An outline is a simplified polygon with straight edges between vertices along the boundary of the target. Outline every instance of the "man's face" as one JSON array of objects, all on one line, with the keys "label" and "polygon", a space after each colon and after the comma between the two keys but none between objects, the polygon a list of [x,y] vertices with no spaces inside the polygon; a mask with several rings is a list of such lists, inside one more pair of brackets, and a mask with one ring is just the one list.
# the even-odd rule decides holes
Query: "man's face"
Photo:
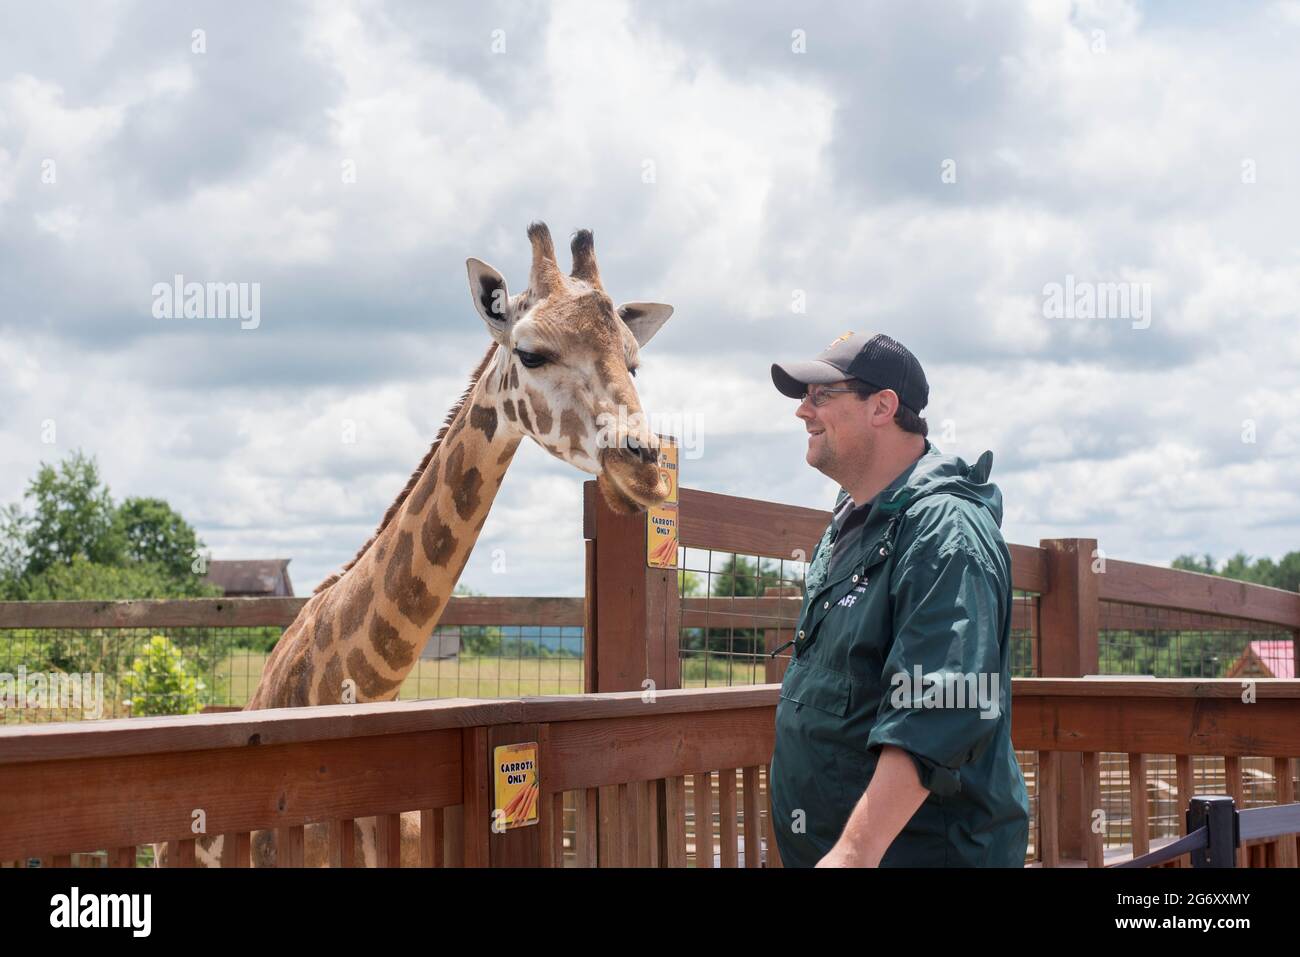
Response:
[{"label": "man's face", "polygon": [[[804,423],[808,432],[807,463],[842,484],[846,477],[869,462],[874,444],[874,431],[870,425],[870,415],[875,403],[845,392],[832,392],[825,396],[825,403],[819,407],[813,405],[811,398],[805,398],[794,412]],[[847,381],[810,386],[811,391],[848,388],[854,383]]]}]

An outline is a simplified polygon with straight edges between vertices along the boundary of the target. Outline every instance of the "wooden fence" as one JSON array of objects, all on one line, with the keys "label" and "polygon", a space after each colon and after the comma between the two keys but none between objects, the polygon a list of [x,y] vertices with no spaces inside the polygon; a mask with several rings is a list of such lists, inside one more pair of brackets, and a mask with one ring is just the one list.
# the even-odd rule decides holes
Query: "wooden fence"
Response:
[{"label": "wooden fence", "polygon": [[[301,865],[304,825],[328,823],[332,864],[342,867],[351,860],[351,821],[369,815],[380,819],[379,864],[396,865],[400,813],[419,810],[422,820],[421,866],[712,866],[778,866],[766,796],[777,685],[713,689],[607,694],[500,701],[456,700],[353,705],[0,729],[0,860],[44,859],[55,866],[69,864],[74,853],[107,849],[109,864],[133,865],[138,844],[177,841],[173,865],[195,863],[194,812],[203,811],[207,832],[224,834],[223,866],[248,866],[251,831],[265,829],[277,832],[280,867]],[[1210,754],[1226,759],[1226,790],[1241,801],[1241,760],[1249,754],[1276,761],[1278,781],[1290,782],[1292,756],[1300,751],[1300,681],[1261,682],[1255,703],[1242,703],[1239,681],[1018,679],[1013,684],[1013,737],[1017,748],[1035,751],[1043,783],[1040,845],[1044,867],[1069,863],[1060,850],[1067,823],[1061,816],[1055,773],[1070,754],[1095,771],[1100,752],[1127,753],[1136,808],[1145,808],[1144,760],[1152,753],[1175,754],[1191,796],[1190,757]],[[491,755],[497,745],[537,741],[541,798],[538,825],[493,833]],[[1242,848],[1242,864],[1296,866],[1295,835]],[[1085,811],[1078,827],[1088,835],[1085,861],[1092,867],[1128,858],[1123,852],[1106,857]],[[1139,815],[1133,844],[1138,855],[1152,846]]]},{"label": "wooden fence", "polygon": [[[304,823],[331,822],[341,861],[354,817],[379,816],[382,859],[394,864],[398,813],[417,810],[425,817],[423,860],[432,864],[558,863],[562,846],[578,864],[711,862],[718,862],[774,863],[771,842],[760,842],[776,686],[682,690],[681,631],[686,626],[760,629],[770,650],[788,639],[800,601],[787,595],[682,597],[676,570],[646,567],[645,517],[616,515],[587,482],[584,492],[586,599],[452,599],[443,624],[583,624],[586,695],[567,699],[451,700],[0,729],[0,766],[23,786],[0,789],[0,860],[42,855],[59,864],[75,851],[107,848],[112,860],[124,861],[129,847],[156,840],[180,840],[180,863],[191,859],[190,811],[209,807],[209,832],[233,833],[224,851],[230,864],[246,862],[248,831],[275,828],[294,861]],[[1126,851],[1106,848],[1095,826],[1103,790],[1126,783],[1131,795],[1131,848],[1151,847],[1147,802],[1153,756],[1174,755],[1178,804],[1193,794],[1195,769],[1222,766],[1222,788],[1240,793],[1245,772],[1264,761],[1276,803],[1293,799],[1300,681],[1260,680],[1255,704],[1241,701],[1241,681],[1096,679],[1100,639],[1115,608],[1170,610],[1222,628],[1291,635],[1293,657],[1300,652],[1300,594],[1185,572],[1105,559],[1092,539],[1055,539],[1011,547],[1014,587],[1024,593],[1014,613],[1032,648],[1032,677],[1014,680],[1013,735],[1035,792],[1035,855],[1046,867],[1078,861],[1096,866]],[[681,489],[678,523],[683,547],[798,562],[807,559],[831,516],[823,511]],[[201,602],[49,603],[0,608],[0,628],[166,625],[285,625],[302,599],[212,599]],[[490,747],[532,739],[542,748],[542,826],[490,834],[486,775]],[[1296,865],[1295,839],[1280,839],[1243,852],[1243,863]],[[785,662],[778,655],[765,674],[778,682]],[[709,818],[708,834],[696,838],[693,821]],[[1126,766],[1120,779],[1110,780],[1116,759]]]}]

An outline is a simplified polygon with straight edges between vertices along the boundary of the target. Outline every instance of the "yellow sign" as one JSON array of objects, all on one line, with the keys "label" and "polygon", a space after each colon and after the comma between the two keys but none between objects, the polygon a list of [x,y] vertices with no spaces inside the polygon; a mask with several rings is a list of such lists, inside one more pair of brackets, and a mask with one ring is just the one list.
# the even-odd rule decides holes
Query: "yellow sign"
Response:
[{"label": "yellow sign", "polygon": [[659,467],[669,485],[669,497],[662,503],[647,509],[647,562],[649,567],[660,568],[676,568],[678,563],[678,448],[675,438],[660,436]]},{"label": "yellow sign", "polygon": [[538,823],[538,807],[540,792],[537,761],[537,744],[533,742],[499,746],[493,752],[495,786],[494,830],[499,831]]}]

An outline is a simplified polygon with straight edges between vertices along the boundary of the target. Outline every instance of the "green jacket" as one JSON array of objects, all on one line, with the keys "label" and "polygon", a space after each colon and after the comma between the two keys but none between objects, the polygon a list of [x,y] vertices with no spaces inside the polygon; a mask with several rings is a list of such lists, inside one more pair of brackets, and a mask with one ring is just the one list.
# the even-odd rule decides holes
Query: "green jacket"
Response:
[{"label": "green jacket", "polygon": [[[837,558],[834,578],[827,575],[836,525],[828,527],[809,564],[796,640],[778,701],[771,785],[774,830],[785,866],[811,867],[834,845],[871,778],[883,744],[909,751],[929,795],[883,856],[881,866],[1023,866],[1028,836],[1028,793],[1011,742],[1010,620],[1012,595],[1010,554],[1001,533],[1001,491],[988,481],[993,454],[986,451],[972,467],[926,442],[926,452],[873,500],[851,561]],[[848,496],[842,489],[836,507]]]}]

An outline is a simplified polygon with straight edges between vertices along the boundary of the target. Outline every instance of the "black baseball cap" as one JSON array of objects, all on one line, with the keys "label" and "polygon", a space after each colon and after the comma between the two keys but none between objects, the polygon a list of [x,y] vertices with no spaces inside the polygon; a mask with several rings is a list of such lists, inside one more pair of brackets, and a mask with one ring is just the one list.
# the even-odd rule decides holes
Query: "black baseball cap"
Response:
[{"label": "black baseball cap", "polygon": [[772,364],[771,371],[773,381],[778,391],[790,398],[799,399],[806,393],[808,385],[838,382],[853,377],[879,389],[890,388],[898,394],[901,404],[919,414],[928,402],[928,385],[921,364],[906,347],[884,334],[864,335],[848,332],[836,339],[815,359]]}]

